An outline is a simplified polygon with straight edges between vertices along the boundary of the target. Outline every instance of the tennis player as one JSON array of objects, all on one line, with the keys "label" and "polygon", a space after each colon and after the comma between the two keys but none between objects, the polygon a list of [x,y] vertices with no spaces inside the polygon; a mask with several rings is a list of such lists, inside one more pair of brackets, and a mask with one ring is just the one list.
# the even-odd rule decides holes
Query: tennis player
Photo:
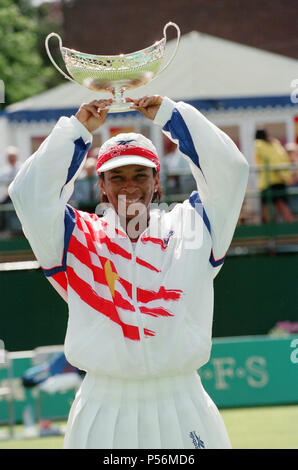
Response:
[{"label": "tennis player", "polygon": [[35,153],[23,165],[9,188],[9,193],[25,233],[46,277],[68,304],[69,316],[65,341],[65,355],[72,365],[87,372],[70,410],[64,444],[64,448],[123,449],[173,449],[230,448],[231,444],[218,409],[203,387],[197,371],[210,359],[213,313],[213,281],[223,264],[239,215],[248,179],[248,164],[232,140],[189,104],[156,95],[132,101],[133,107],[161,128],[168,137],[178,144],[181,156],[187,160],[198,186],[188,199],[168,211],[150,204],[160,193],[159,183],[160,161],[153,143],[139,133],[120,134],[106,141],[99,151],[97,169],[102,195],[108,203],[103,216],[80,211],[68,204],[77,178],[84,164],[94,131],[105,123],[109,100],[101,100],[82,105],[76,114],[70,117],[61,117],[50,134]]}]

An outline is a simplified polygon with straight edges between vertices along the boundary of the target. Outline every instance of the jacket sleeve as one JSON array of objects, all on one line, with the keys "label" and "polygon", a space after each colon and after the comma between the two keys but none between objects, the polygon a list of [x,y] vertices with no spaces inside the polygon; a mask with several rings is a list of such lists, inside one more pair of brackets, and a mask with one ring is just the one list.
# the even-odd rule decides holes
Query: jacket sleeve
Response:
[{"label": "jacket sleeve", "polygon": [[154,121],[156,124],[162,127],[165,134],[173,141],[177,143],[182,156],[187,159],[196,182],[198,191],[190,195],[190,203],[201,202],[203,206],[203,212],[202,216],[212,238],[212,251],[210,257],[210,262],[216,268],[223,263],[225,255],[231,242],[239,216],[245,194],[248,179],[249,165],[244,157],[230,138],[192,106],[183,102],[176,103],[165,96]]},{"label": "jacket sleeve", "polygon": [[9,193],[22,226],[24,233],[28,240],[35,255],[46,275],[53,275],[65,269],[67,247],[75,222],[75,217],[72,208],[67,203],[73,192],[74,182],[84,163],[87,151],[92,141],[92,135],[73,115],[71,118],[61,117],[50,134],[35,153],[25,161],[9,188]]}]

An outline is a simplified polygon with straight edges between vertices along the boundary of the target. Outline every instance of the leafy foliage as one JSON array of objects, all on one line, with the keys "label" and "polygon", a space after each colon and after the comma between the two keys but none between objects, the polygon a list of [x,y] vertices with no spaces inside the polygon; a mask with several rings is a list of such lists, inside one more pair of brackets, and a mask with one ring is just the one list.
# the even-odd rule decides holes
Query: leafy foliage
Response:
[{"label": "leafy foliage", "polygon": [[51,18],[48,5],[43,5],[36,7],[32,6],[29,1],[19,0],[1,0],[0,15],[0,79],[3,81],[5,89],[5,103],[0,107],[3,107],[41,92],[58,84],[62,80],[50,63],[44,51],[44,40],[47,34],[53,30],[60,31],[60,23]]}]

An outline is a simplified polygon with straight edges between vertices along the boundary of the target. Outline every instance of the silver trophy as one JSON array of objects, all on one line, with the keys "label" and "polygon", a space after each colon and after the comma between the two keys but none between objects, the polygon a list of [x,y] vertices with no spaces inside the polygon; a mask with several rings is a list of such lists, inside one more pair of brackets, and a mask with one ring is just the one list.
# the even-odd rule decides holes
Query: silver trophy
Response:
[{"label": "silver trophy", "polygon": [[[173,60],[178,49],[180,38],[180,30],[177,24],[168,21],[163,30],[164,37],[151,46],[133,53],[107,56],[105,55],[96,55],[83,53],[70,48],[63,47],[61,37],[56,33],[52,32],[46,37],[45,44],[47,53],[51,61],[58,71],[67,79],[97,92],[108,92],[112,93],[114,101],[109,108],[109,112],[119,112],[130,111],[134,103],[127,103],[123,95],[125,91],[141,86],[158,77],[170,64]],[[169,26],[175,27],[177,31],[177,39],[174,51],[167,64],[161,69],[167,38],[166,31]],[[70,76],[63,72],[53,59],[49,49],[49,39],[54,36],[58,38],[60,50],[63,59],[67,70]]]}]

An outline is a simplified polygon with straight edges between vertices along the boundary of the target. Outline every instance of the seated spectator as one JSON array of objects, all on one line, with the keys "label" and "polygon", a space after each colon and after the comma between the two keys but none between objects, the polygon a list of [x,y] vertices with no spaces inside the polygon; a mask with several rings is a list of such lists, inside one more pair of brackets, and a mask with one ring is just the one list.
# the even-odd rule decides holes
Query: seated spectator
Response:
[{"label": "seated spectator", "polygon": [[74,191],[71,200],[78,204],[80,209],[89,212],[94,212],[95,208],[98,203],[99,195],[99,188],[98,179],[96,171],[96,167],[97,159],[91,156],[87,158],[84,167],[80,176],[75,182]]},{"label": "seated spectator", "polygon": [[196,189],[196,184],[188,163],[181,153],[177,147],[175,150],[169,153],[164,156],[162,161],[164,177],[164,183],[168,194],[189,194]]},{"label": "seated spectator", "polygon": [[[6,148],[6,164],[0,173],[0,205],[10,204],[11,200],[8,194],[8,187],[15,177],[20,167],[20,164],[18,160],[18,150],[15,146],[10,146]],[[12,207],[12,211],[8,211],[2,206],[0,213],[0,230],[8,230],[13,232],[17,232],[21,231],[21,225]]]},{"label": "seated spectator", "polygon": [[[290,191],[292,189],[298,192],[298,145],[295,143],[287,143],[285,146],[285,150],[286,150],[290,161],[293,166],[291,180],[289,186]],[[289,201],[289,205],[292,212],[296,215],[298,214],[298,194],[294,194],[290,196]]]},{"label": "seated spectator", "polygon": [[262,215],[263,222],[268,223],[270,220],[268,204],[272,203],[282,217],[285,222],[293,222],[294,218],[289,206],[288,197],[286,193],[287,187],[291,179],[291,171],[286,168],[290,163],[287,153],[281,144],[277,139],[270,138],[265,129],[261,129],[256,132],[255,145],[255,155],[256,163],[259,167],[258,178],[258,185],[261,193]]}]

